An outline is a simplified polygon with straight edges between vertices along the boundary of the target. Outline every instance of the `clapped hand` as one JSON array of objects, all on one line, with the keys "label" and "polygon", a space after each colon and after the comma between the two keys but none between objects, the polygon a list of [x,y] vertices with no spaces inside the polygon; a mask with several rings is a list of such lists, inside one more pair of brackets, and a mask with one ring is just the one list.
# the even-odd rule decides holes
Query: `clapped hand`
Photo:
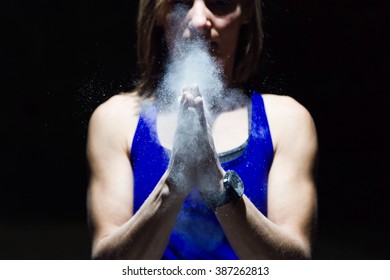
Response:
[{"label": "clapped hand", "polygon": [[208,196],[212,196],[222,191],[222,180],[224,172],[219,162],[210,128],[207,122],[204,104],[204,100],[197,87],[191,87],[183,90],[178,117],[178,123],[174,138],[172,155],[169,166],[170,175],[169,178],[177,190],[176,191],[187,194],[195,187],[199,188],[206,201]]}]

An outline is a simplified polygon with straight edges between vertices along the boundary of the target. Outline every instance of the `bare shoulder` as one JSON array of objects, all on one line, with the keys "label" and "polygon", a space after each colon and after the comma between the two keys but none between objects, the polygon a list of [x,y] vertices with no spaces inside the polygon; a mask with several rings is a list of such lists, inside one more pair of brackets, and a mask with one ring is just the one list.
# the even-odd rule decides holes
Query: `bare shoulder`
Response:
[{"label": "bare shoulder", "polygon": [[297,118],[302,121],[312,121],[311,115],[307,109],[301,104],[293,98],[289,96],[282,95],[268,94],[264,94],[263,97],[265,105],[267,111],[267,115],[269,115],[269,117],[273,117],[282,118],[284,121],[293,119],[294,121]]},{"label": "bare shoulder", "polygon": [[297,138],[303,139],[304,138],[308,141],[316,141],[316,130],[314,121],[309,111],[301,104],[292,97],[282,95],[264,94],[263,97],[268,120],[270,126],[272,137],[274,141],[274,145],[276,145],[285,139],[297,141]]},{"label": "bare shoulder", "polygon": [[122,144],[126,146],[131,141],[138,122],[141,105],[141,98],[135,93],[120,93],[113,96],[96,108],[93,113],[90,119],[88,132],[89,138],[104,138],[108,137],[113,138],[120,138],[121,141],[127,141]]},{"label": "bare shoulder", "polygon": [[121,122],[124,118],[128,119],[133,117],[134,118],[138,118],[140,107],[140,98],[136,94],[132,93],[121,93],[113,96],[103,103],[98,106],[94,111],[91,117],[91,122],[108,122],[117,121]]}]

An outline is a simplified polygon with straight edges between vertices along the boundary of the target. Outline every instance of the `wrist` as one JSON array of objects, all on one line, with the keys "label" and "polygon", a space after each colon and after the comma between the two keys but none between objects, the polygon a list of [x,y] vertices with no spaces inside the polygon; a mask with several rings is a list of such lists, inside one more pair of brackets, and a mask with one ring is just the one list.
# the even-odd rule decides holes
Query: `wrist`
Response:
[{"label": "wrist", "polygon": [[241,179],[237,173],[231,170],[227,170],[229,171],[224,172],[219,188],[215,189],[213,191],[205,192],[201,192],[206,205],[214,211],[218,208],[231,202],[234,202],[240,200],[244,192],[244,185]]},{"label": "wrist", "polygon": [[167,170],[163,177],[164,183],[168,189],[169,195],[172,196],[176,197],[183,200],[186,198],[191,189],[186,182],[183,175],[176,172],[172,172],[171,170]]}]

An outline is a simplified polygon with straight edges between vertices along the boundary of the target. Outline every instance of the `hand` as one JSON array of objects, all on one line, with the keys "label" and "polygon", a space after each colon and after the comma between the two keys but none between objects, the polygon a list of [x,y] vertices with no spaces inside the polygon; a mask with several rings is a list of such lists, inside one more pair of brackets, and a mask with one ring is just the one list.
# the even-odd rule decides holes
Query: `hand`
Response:
[{"label": "hand", "polygon": [[200,134],[200,120],[198,112],[196,108],[194,96],[187,90],[184,90],[181,100],[178,116],[178,121],[173,143],[172,156],[169,163],[168,172],[168,181],[175,192],[185,195],[189,193],[196,184],[197,172],[197,168],[198,163],[195,155],[199,154],[197,139]]},{"label": "hand", "polygon": [[181,100],[177,127],[174,138],[172,155],[168,169],[170,175],[167,177],[176,191],[186,195],[191,191],[194,186],[198,187],[205,198],[223,190],[222,183],[224,172],[221,166],[215,149],[211,131],[207,123],[204,109],[203,98],[200,94],[198,88],[184,88]]},{"label": "hand", "polygon": [[190,103],[196,111],[198,120],[196,126],[194,126],[193,131],[196,135],[195,136],[196,142],[194,146],[196,150],[194,154],[196,163],[196,185],[200,190],[205,199],[209,196],[223,191],[223,185],[222,181],[225,172],[222,168],[217,155],[210,127],[207,122],[204,104],[204,100],[197,87],[184,89],[184,92],[189,100]]}]

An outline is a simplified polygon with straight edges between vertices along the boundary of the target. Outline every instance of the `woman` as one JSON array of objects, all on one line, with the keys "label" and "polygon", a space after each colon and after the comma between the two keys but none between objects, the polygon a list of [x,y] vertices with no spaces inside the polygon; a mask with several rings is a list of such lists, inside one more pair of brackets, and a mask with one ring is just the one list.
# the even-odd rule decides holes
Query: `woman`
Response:
[{"label": "woman", "polygon": [[[262,95],[245,89],[245,84],[254,72],[261,48],[262,34],[260,27],[260,1],[242,0],[182,0],[140,0],[138,23],[138,57],[141,76],[137,89],[132,93],[116,95],[98,107],[90,119],[87,150],[91,173],[88,195],[88,206],[93,236],[92,257],[99,259],[264,259],[311,258],[311,236],[316,214],[316,195],[313,172],[317,149],[316,130],[310,114],[292,98],[268,94]],[[222,68],[222,76],[227,88],[222,98],[214,99],[211,107],[204,92],[195,87],[183,87],[179,111],[161,110],[156,94],[164,73],[164,64],[173,59],[174,42],[178,37],[187,42],[198,40],[204,42],[212,55]],[[239,101],[225,106],[239,96]]]}]

